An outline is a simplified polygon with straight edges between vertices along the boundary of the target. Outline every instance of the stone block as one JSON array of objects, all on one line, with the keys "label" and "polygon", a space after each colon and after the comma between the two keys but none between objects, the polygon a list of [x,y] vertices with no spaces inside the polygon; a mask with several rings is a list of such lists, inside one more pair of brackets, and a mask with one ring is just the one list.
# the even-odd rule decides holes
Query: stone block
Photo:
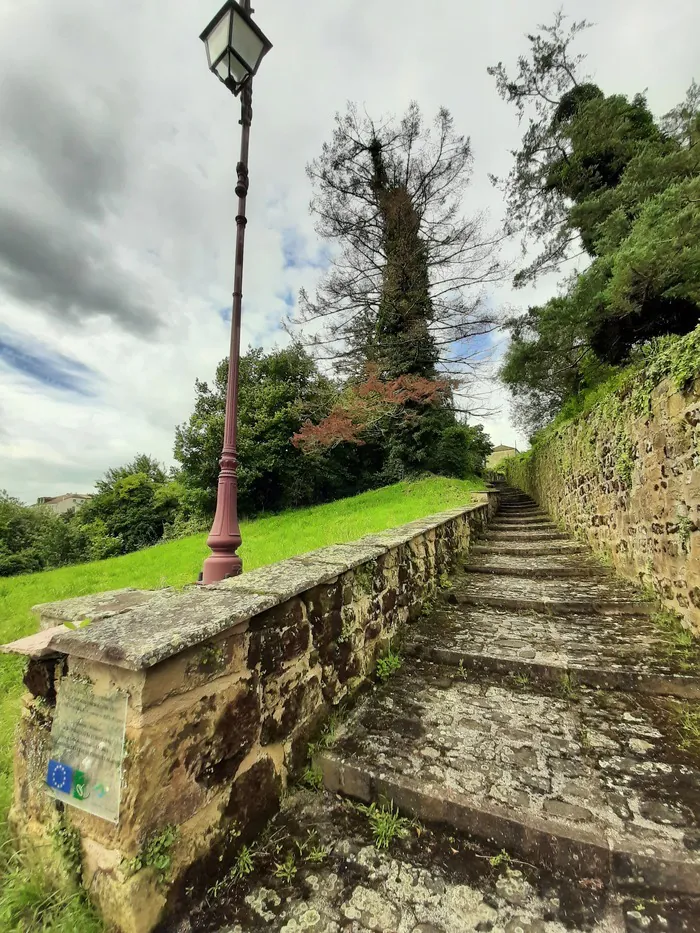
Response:
[{"label": "stone block", "polygon": [[301,558],[293,558],[253,570],[212,585],[206,589],[237,593],[246,593],[275,596],[279,602],[285,602],[311,588],[334,579],[341,570],[342,563],[335,561],[309,559],[305,556]]},{"label": "stone block", "polygon": [[260,742],[263,746],[287,740],[298,724],[304,721],[323,703],[320,685],[320,677],[315,674],[310,677],[307,671],[300,671],[265,690],[263,698],[264,716],[262,723]]},{"label": "stone block", "polygon": [[263,677],[278,673],[285,667],[310,650],[310,627],[308,621],[302,619],[280,628],[267,626],[262,630],[251,633],[248,660],[248,666],[252,669],[259,669]]},{"label": "stone block", "polygon": [[89,619],[94,622],[122,614],[138,607],[143,607],[152,602],[166,601],[176,595],[173,589],[153,590],[142,590],[131,588],[125,588],[117,590],[54,602],[39,604],[32,607],[32,612],[38,615],[41,629],[51,628],[65,621],[76,623]]},{"label": "stone block", "polygon": [[59,634],[52,639],[51,646],[66,654],[136,671],[148,669],[192,647],[208,641],[238,626],[244,627],[250,618],[263,612],[279,602],[276,596],[229,592],[210,588],[193,587],[163,599],[154,599],[141,606],[96,621],[84,628]]}]

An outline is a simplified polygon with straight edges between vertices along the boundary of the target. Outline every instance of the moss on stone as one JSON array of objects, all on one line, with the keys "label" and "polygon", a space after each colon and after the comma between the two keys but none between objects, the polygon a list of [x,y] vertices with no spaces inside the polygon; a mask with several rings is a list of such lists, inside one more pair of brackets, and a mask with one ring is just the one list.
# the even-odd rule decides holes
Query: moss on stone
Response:
[{"label": "moss on stone", "polygon": [[596,548],[613,553],[615,569],[637,582],[651,583],[666,605],[681,612],[689,625],[700,630],[700,588],[693,558],[698,527],[693,511],[700,498],[697,470],[700,465],[700,326],[688,335],[663,337],[640,349],[632,363],[601,384],[569,401],[554,421],[534,437],[531,449],[500,464],[508,482],[531,495],[573,534]]}]

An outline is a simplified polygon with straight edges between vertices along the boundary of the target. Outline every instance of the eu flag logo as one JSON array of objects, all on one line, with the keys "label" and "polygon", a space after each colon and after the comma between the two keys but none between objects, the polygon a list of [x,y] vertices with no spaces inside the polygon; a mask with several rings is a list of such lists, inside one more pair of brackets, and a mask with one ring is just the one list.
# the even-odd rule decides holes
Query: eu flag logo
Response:
[{"label": "eu flag logo", "polygon": [[73,778],[73,768],[54,760],[49,760],[46,782],[48,786],[60,792],[69,794],[71,790]]}]

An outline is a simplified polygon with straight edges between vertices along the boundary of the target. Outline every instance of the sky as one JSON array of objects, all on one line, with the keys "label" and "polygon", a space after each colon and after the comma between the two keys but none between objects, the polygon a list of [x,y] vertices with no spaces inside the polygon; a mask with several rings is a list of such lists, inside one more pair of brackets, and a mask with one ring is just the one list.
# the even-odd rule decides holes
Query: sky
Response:
[{"label": "sky", "polygon": [[[200,33],[219,7],[189,0],[124,0],[117,6],[86,0],[0,0],[0,487],[29,503],[44,495],[90,491],[96,478],[142,451],[171,464],[174,427],[192,412],[195,378],[211,379],[217,362],[227,354],[235,230],[235,169],[239,147],[238,102],[208,71]],[[541,0],[432,0],[376,0],[371,5],[342,0],[258,0],[254,17],[274,45],[255,80],[245,270],[242,344],[272,348],[288,341],[279,324],[303,287],[314,290],[327,256],[308,211],[311,189],[304,168],[330,136],[334,114],[353,99],[374,115],[401,113],[414,98],[429,118],[443,105],[453,112],[456,129],[471,138],[475,158],[472,180],[464,195],[464,213],[486,209],[495,228],[502,218],[502,199],[487,177],[507,173],[521,134],[514,110],[499,99],[486,67],[501,60],[510,67],[527,49],[526,33],[551,20],[559,5]],[[581,37],[578,48],[588,54],[587,70],[605,91],[632,94],[647,89],[651,110],[661,115],[682,99],[692,77],[700,78],[697,50],[700,10],[696,0],[579,0],[565,4],[565,13],[598,24]],[[525,443],[509,421],[506,394],[486,379],[480,387],[494,413],[481,419],[495,443]],[[522,309],[553,294],[557,283],[549,281],[515,293],[506,282],[487,296],[496,308]],[[504,337],[493,336],[493,358],[503,352]]]}]

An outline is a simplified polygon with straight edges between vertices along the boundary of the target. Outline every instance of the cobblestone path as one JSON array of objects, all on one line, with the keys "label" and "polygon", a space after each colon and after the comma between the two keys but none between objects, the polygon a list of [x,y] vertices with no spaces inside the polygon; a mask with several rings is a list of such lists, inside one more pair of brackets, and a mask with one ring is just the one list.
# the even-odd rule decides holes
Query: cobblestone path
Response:
[{"label": "cobblestone path", "polygon": [[[495,520],[440,594],[432,611],[409,630],[401,670],[352,710],[328,748],[316,756],[325,788],[292,794],[260,848],[256,870],[245,880],[215,894],[177,930],[248,931],[382,933],[561,933],[570,930],[682,933],[700,932],[700,657],[697,647],[639,591],[619,579],[559,529],[526,496],[506,488]],[[403,816],[388,849],[379,848],[373,830],[391,802]]]}]

